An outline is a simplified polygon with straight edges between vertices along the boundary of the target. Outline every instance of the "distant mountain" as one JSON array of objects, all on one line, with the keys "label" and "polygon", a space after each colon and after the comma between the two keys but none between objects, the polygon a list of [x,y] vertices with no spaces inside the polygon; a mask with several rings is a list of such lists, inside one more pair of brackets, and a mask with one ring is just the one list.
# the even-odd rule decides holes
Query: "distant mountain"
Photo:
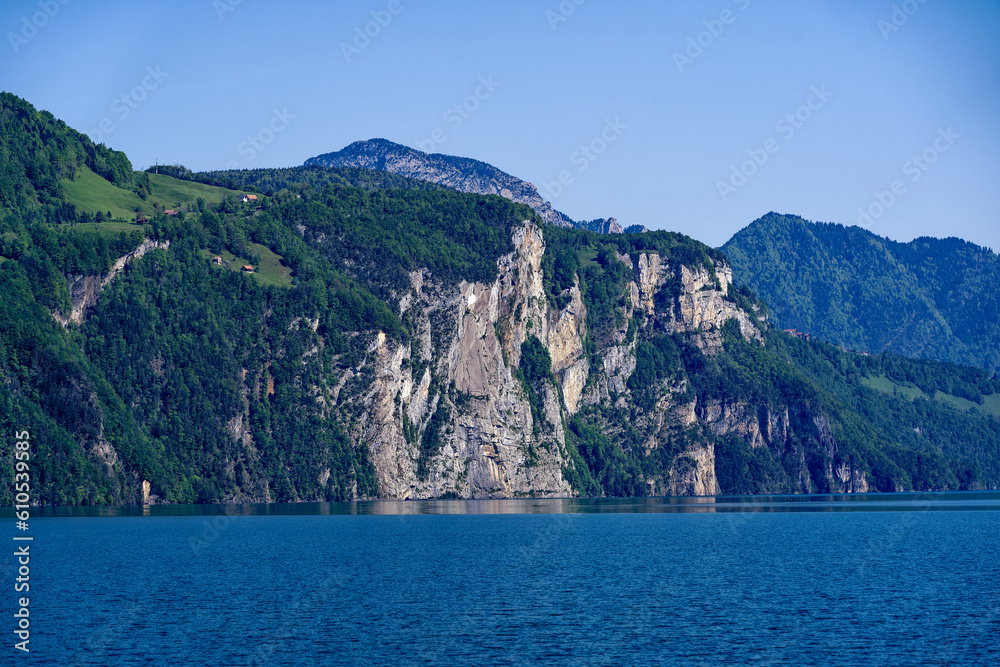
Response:
[{"label": "distant mountain", "polygon": [[992,372],[1000,369],[1000,257],[989,249],[955,238],[938,239],[923,237],[907,243],[895,242],[858,227],[809,222],[801,218],[770,213],[743,229],[721,248],[732,262],[735,280],[751,288],[770,305],[774,323],[782,327],[799,329],[829,342],[872,353],[890,351],[907,356],[977,365]]},{"label": "distant mountain", "polygon": [[306,160],[305,166],[346,167],[384,171],[408,177],[441,184],[462,192],[499,195],[517,203],[527,204],[536,211],[545,222],[561,227],[576,227],[574,221],[564,214],[556,210],[540,196],[535,185],[508,174],[487,163],[475,159],[438,154],[429,154],[383,139],[373,139],[366,141],[358,141],[337,152],[323,154]]},{"label": "distant mountain", "polygon": [[[578,228],[597,232],[603,234],[621,234],[626,232],[619,224],[614,217],[606,219],[599,218],[588,222],[575,223]],[[633,226],[637,228],[642,226]],[[643,231],[646,228],[642,227]]]}]

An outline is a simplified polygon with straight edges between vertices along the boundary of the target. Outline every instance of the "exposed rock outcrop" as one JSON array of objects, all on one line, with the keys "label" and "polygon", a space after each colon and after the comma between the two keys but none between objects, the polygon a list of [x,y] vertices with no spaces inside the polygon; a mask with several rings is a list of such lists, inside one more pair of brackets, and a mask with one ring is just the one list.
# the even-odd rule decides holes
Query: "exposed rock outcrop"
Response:
[{"label": "exposed rock outcrop", "polygon": [[68,278],[71,302],[71,310],[69,314],[65,315],[57,311],[52,314],[63,326],[67,326],[70,322],[81,324],[85,318],[88,310],[95,305],[101,292],[116,276],[122,272],[129,263],[138,259],[154,249],[167,249],[170,244],[169,240],[160,242],[146,239],[134,250],[121,257],[114,262],[107,274],[97,275],[73,275]]},{"label": "exposed rock outcrop", "polygon": [[[549,331],[549,320],[539,264],[545,248],[540,229],[528,222],[514,230],[515,251],[498,261],[499,273],[493,284],[465,283],[450,288],[419,271],[411,275],[411,292],[400,300],[402,310],[414,318],[420,339],[411,347],[377,336],[365,364],[371,364],[374,378],[359,400],[367,409],[351,430],[372,455],[381,496],[400,499],[444,496],[481,497],[566,496],[573,493],[563,476],[565,443],[557,387],[549,386],[544,393],[544,424],[536,424],[520,383],[515,376],[522,342],[532,333],[544,341]],[[583,308],[577,297],[576,312],[554,317],[559,332],[560,358],[565,365],[583,350],[579,335],[573,336],[575,316]],[[439,448],[421,461],[421,445],[434,438]],[[418,439],[406,439],[405,423],[419,425]],[[451,417],[442,422],[433,418],[441,410]]]},{"label": "exposed rock outcrop", "polygon": [[[627,232],[622,228],[614,217],[611,217],[606,219],[600,218],[588,222],[578,223],[576,227],[603,234],[622,234]],[[635,229],[634,225],[628,229]],[[641,230],[645,230],[644,226]]]},{"label": "exposed rock outcrop", "polygon": [[[824,415],[801,415],[812,435],[803,447],[793,436],[788,410],[773,411],[740,402],[700,404],[689,396],[686,384],[662,386],[655,410],[635,412],[629,381],[637,366],[636,349],[639,337],[629,333],[631,319],[640,318],[649,332],[685,335],[710,356],[722,350],[722,326],[734,319],[746,339],[764,342],[756,319],[726,298],[732,277],[728,264],[689,267],[651,253],[617,257],[633,272],[622,299],[623,324],[595,352],[587,353],[587,311],[578,281],[564,293],[562,310],[555,308],[545,291],[542,267],[545,244],[541,229],[527,220],[512,229],[514,252],[499,258],[494,282],[446,284],[424,270],[410,273],[410,290],[398,298],[400,313],[410,321],[414,334],[409,344],[387,338],[382,332],[371,334],[364,360],[356,368],[340,368],[330,401],[340,406],[338,414],[356,447],[367,447],[376,471],[380,497],[400,499],[439,497],[498,498],[572,496],[566,473],[574,466],[565,424],[585,408],[592,419],[618,411],[633,414],[632,427],[643,438],[646,457],[662,447],[670,463],[644,482],[650,494],[709,495],[721,492],[716,472],[716,449],[711,438],[683,436],[700,423],[714,436],[736,435],[754,448],[765,447],[801,461],[800,490],[814,490],[809,471],[819,464],[830,489],[855,490],[867,488],[863,473],[834,467],[836,445]],[[548,351],[555,383],[546,383],[540,392],[541,409],[534,412],[518,375],[522,342],[535,335]],[[605,432],[612,443],[621,427],[607,421]]]}]

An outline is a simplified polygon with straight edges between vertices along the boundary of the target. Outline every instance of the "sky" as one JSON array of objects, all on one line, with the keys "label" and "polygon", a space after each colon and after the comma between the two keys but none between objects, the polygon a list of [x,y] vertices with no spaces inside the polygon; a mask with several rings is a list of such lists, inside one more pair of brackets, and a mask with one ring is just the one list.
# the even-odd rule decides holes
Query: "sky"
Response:
[{"label": "sky", "polygon": [[895,240],[956,236],[1000,250],[1000,3],[995,0],[717,0],[655,2],[591,0],[355,1],[173,0],[169,3],[128,0],[4,0],[0,5],[0,88],[24,98],[106,145],[126,152],[136,168],[176,163],[197,170],[294,166],[362,139],[381,137],[422,150],[480,159],[533,184],[558,209],[577,220],[616,217],[620,224],[679,231],[716,247],[768,211],[800,215],[809,220],[859,225]]}]

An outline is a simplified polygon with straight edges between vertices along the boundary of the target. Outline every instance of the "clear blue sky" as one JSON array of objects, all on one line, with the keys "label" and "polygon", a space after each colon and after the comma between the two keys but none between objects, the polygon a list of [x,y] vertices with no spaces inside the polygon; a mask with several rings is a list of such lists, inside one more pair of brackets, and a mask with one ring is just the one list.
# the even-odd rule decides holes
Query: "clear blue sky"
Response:
[{"label": "clear blue sky", "polygon": [[[558,208],[575,219],[615,216],[622,223],[681,231],[712,245],[721,245],[736,231],[769,210],[855,225],[863,208],[870,217],[861,221],[875,232],[902,241],[921,235],[959,236],[1000,250],[1000,4],[995,0],[723,0],[652,2],[585,0],[266,2],[262,0],[175,0],[167,2],[56,0],[6,0],[0,4],[0,85],[114,148],[126,151],[138,169],[154,163],[181,163],[195,170],[293,165],[361,139],[379,137],[439,152],[478,158],[538,185]],[[385,25],[371,24],[369,43],[356,36],[379,17]]]}]

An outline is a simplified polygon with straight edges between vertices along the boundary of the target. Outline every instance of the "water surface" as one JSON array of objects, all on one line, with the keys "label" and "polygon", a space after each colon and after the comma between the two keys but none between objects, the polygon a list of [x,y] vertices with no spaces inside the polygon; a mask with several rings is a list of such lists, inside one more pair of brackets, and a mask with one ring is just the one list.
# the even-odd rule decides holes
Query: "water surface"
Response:
[{"label": "water surface", "polygon": [[[528,665],[708,665],[731,664],[845,665],[1000,665],[1000,493],[571,500],[381,502],[301,505],[179,506],[88,509],[48,507],[32,518],[32,664],[211,665]],[[12,581],[13,558],[4,558],[5,580]],[[4,617],[13,602],[5,595]]]}]

